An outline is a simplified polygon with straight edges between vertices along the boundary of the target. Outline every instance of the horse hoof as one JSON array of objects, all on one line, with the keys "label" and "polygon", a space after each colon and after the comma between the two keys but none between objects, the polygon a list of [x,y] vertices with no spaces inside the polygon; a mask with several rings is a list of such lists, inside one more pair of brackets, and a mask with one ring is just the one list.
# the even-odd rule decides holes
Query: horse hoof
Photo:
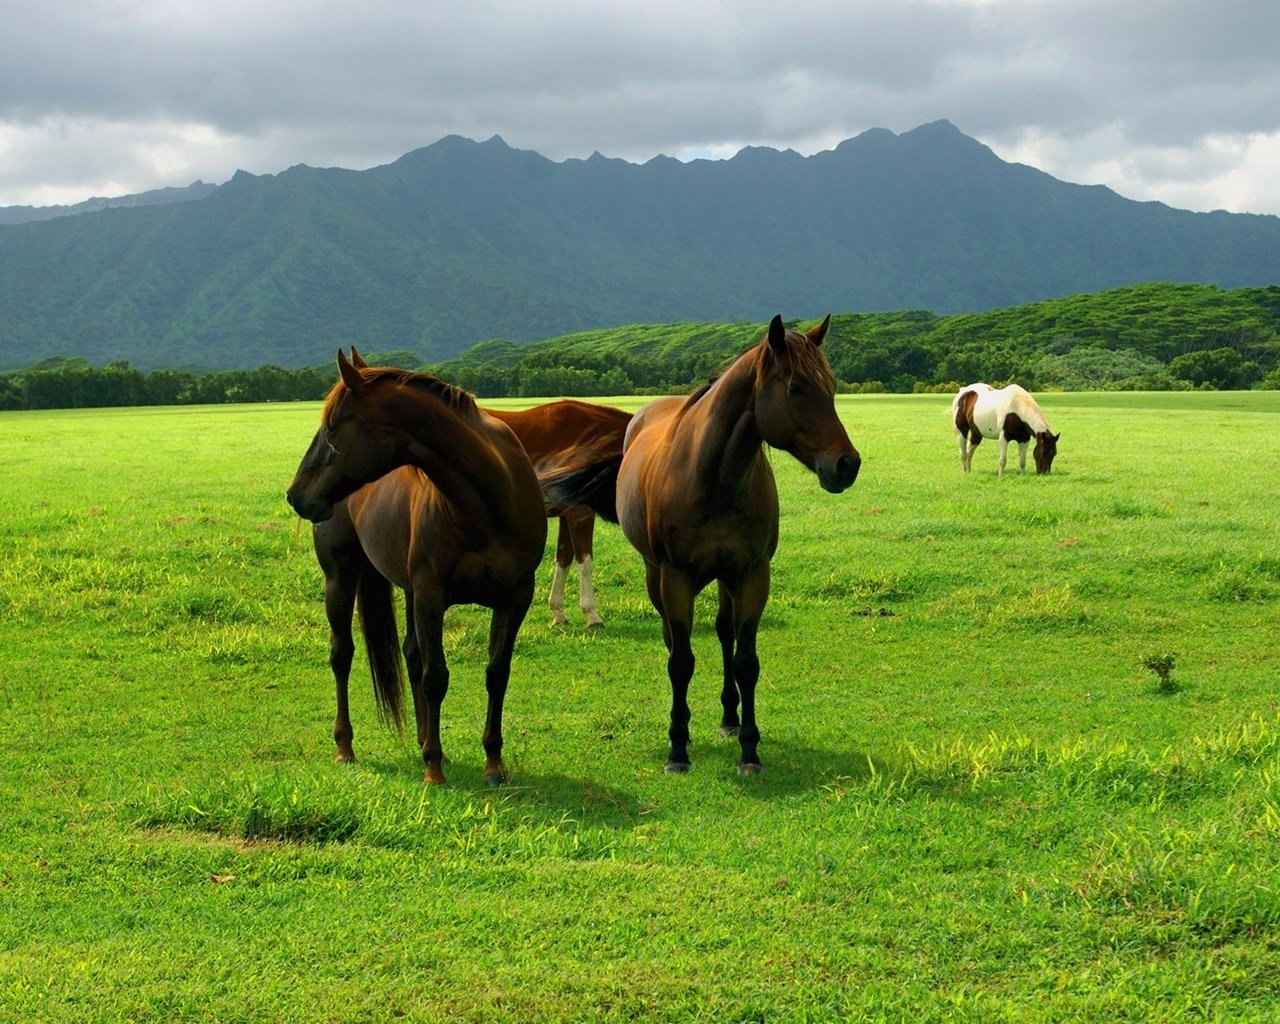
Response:
[{"label": "horse hoof", "polygon": [[676,774],[684,774],[689,772],[691,767],[689,762],[668,761],[663,768],[667,773]]},{"label": "horse hoof", "polygon": [[423,781],[425,785],[444,785],[447,781],[442,771],[437,767],[428,767],[424,773]]},{"label": "horse hoof", "polygon": [[738,769],[739,775],[745,777],[762,775],[764,770],[762,765],[758,763],[748,763],[744,762],[739,764]]},{"label": "horse hoof", "polygon": [[735,737],[739,735],[740,727],[739,725],[722,725],[720,728],[720,734],[722,738]]},{"label": "horse hoof", "polygon": [[605,625],[602,619],[596,618],[596,619],[587,621],[587,627],[590,629],[603,629]]},{"label": "horse hoof", "polygon": [[350,747],[338,749],[335,756],[335,764],[345,764],[354,763],[356,760],[354,753]]},{"label": "horse hoof", "polygon": [[484,784],[490,787],[497,787],[505,784],[508,780],[508,775],[504,772],[486,773],[483,777]]}]

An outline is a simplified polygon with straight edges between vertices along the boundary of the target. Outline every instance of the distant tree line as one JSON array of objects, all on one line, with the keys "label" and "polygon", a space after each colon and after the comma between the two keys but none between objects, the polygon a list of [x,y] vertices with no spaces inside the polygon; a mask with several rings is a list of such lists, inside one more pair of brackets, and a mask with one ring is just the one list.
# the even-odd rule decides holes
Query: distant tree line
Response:
[{"label": "distant tree line", "polygon": [[[977,314],[938,316],[926,311],[836,315],[824,347],[844,392],[936,392],[979,380],[998,385],[1013,380],[1032,390],[1280,389],[1280,286],[1223,291],[1207,285],[1152,284],[1051,300]],[[479,344],[447,362],[428,365],[406,348],[364,353],[371,363],[427,370],[482,397],[610,396],[681,393],[709,379],[762,333],[760,324],[653,324],[592,331],[521,345],[499,340]],[[276,366],[199,373],[178,369],[138,370],[121,360],[96,368],[82,357],[48,359],[22,370],[0,374],[0,410],[320,400],[337,377],[332,365],[299,369]]]},{"label": "distant tree line", "polygon": [[47,359],[26,369],[0,375],[0,410],[25,410],[127,406],[216,404],[229,403],[316,400],[324,398],[333,384],[335,373],[323,373],[314,368],[291,370],[269,365],[253,370],[225,370],[199,374],[184,370],[160,369],[144,372],[121,360],[96,368],[80,357]]}]

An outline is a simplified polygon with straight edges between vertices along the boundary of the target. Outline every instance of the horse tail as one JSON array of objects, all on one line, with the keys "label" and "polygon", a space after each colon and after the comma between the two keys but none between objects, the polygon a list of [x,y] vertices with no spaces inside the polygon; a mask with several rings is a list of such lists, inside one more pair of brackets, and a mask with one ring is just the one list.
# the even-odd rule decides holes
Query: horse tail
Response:
[{"label": "horse tail", "polygon": [[622,456],[619,452],[601,458],[577,463],[550,471],[539,476],[548,516],[558,515],[569,507],[584,505],[603,518],[614,523],[618,522],[616,491]]},{"label": "horse tail", "polygon": [[400,730],[403,724],[404,677],[391,583],[366,561],[357,584],[357,609],[366,647],[378,711],[382,720]]}]

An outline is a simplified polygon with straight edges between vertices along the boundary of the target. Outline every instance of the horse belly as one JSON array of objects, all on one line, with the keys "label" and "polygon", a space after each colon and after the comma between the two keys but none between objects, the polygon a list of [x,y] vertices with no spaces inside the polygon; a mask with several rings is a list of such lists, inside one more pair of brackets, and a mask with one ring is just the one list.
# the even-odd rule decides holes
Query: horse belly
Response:
[{"label": "horse belly", "polygon": [[984,437],[989,439],[999,437],[1003,418],[1000,407],[993,404],[985,404],[980,400],[974,404],[972,419],[973,427]]},{"label": "horse belly", "polygon": [[541,557],[541,550],[535,557],[520,549],[490,546],[484,550],[464,552],[451,567],[444,582],[448,604],[475,604],[491,608],[504,606],[510,603],[512,597],[531,584]]}]

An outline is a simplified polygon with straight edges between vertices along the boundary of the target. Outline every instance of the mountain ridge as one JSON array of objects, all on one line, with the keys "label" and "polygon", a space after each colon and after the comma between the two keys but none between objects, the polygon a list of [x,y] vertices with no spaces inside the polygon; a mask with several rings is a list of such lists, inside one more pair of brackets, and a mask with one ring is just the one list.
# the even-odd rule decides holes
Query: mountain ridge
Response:
[{"label": "mountain ridge", "polygon": [[727,160],[680,161],[660,156],[639,164],[599,155],[556,162],[493,136],[480,143],[454,134],[365,171],[295,165],[273,174],[238,173],[202,198],[156,206],[125,205],[52,220],[0,226],[0,365],[18,366],[52,355],[82,355],[98,363],[122,357],[137,365],[307,366],[352,342],[371,349],[407,348],[439,361],[489,338],[526,342],[588,329],[643,322],[767,320],[775,311],[790,316],[914,309],[943,313],[974,311],[1150,281],[1186,281],[1231,288],[1280,282],[1280,218],[1252,214],[1196,213],[1126,199],[1108,188],[1062,182],[1035,168],[1007,161],[944,119],[899,134],[874,128],[815,155],[748,146]]}]

